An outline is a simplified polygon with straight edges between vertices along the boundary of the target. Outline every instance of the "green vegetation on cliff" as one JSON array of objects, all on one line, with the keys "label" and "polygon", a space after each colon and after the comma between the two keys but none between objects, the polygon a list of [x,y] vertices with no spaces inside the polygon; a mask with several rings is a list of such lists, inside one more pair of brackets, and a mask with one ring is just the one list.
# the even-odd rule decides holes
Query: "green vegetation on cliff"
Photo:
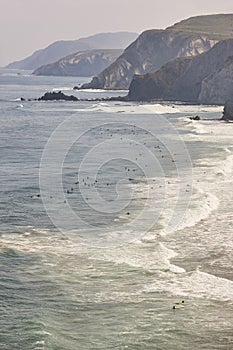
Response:
[{"label": "green vegetation on cliff", "polygon": [[233,14],[213,14],[215,15],[198,16],[192,17],[188,19],[182,21],[168,28],[173,30],[190,32],[192,33],[207,34],[213,39],[221,40],[233,37]]}]

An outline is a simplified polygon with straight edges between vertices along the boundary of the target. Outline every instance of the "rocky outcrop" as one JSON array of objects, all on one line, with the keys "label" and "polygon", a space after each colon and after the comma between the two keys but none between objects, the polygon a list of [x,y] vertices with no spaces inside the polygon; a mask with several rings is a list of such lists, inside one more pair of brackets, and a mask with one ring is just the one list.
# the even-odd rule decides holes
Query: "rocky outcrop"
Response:
[{"label": "rocky outcrop", "polygon": [[89,77],[95,75],[99,73],[106,68],[118,58],[122,54],[122,50],[114,49],[116,50],[94,50],[81,52],[65,57],[54,63],[47,65],[42,66],[36,69],[33,73],[34,75],[67,76],[78,76]]},{"label": "rocky outcrop", "polygon": [[42,97],[38,98],[38,101],[71,101],[78,101],[78,98],[72,95],[66,95],[60,91],[58,92],[46,92]]},{"label": "rocky outcrop", "polygon": [[[161,99],[177,101],[194,102],[200,102],[201,96],[201,92],[203,87],[202,83],[206,79],[217,72],[220,72],[227,63],[233,54],[233,39],[229,39],[220,42],[214,46],[211,50],[198,56],[185,58],[179,58],[165,65],[156,71],[142,76],[135,76],[130,86],[128,97],[131,100],[144,100]],[[211,103],[217,103],[218,102],[212,99]],[[206,98],[205,103],[210,103]],[[222,85],[224,84],[222,80]]]},{"label": "rocky outcrop", "polygon": [[201,89],[198,101],[201,103],[218,104],[223,104],[227,101],[232,99],[233,93],[233,56],[230,56],[224,64],[222,68],[219,69],[215,72],[202,81]]},{"label": "rocky outcrop", "polygon": [[132,43],[116,61],[97,76],[93,78],[91,82],[83,85],[83,88],[125,89],[128,89],[134,75],[142,75],[156,70],[166,63],[178,57],[193,56],[206,52],[218,42],[224,38],[233,37],[232,28],[233,15],[228,15],[200,16],[188,19],[164,30],[151,30],[143,32],[134,43]]},{"label": "rocky outcrop", "polygon": [[7,68],[19,69],[23,69],[34,70],[43,65],[46,65],[57,61],[62,58],[80,51],[98,49],[123,49],[129,45],[138,35],[137,33],[125,32],[117,32],[115,33],[102,33],[87,37],[88,38],[81,38],[77,40],[67,40],[57,41],[53,43],[47,47],[34,52],[33,54],[26,58],[22,60],[8,64]]},{"label": "rocky outcrop", "polygon": [[223,120],[230,121],[228,120],[233,120],[233,95],[232,93],[231,100],[227,101],[226,102],[224,106],[223,119]]},{"label": "rocky outcrop", "polygon": [[78,98],[73,95],[66,95],[60,91],[58,92],[46,92],[43,96],[38,98],[39,99],[26,99],[22,97],[21,96],[21,101],[80,101],[101,102],[105,102],[115,101],[113,102],[120,101],[127,101],[126,97],[124,96],[101,97],[93,98]]}]

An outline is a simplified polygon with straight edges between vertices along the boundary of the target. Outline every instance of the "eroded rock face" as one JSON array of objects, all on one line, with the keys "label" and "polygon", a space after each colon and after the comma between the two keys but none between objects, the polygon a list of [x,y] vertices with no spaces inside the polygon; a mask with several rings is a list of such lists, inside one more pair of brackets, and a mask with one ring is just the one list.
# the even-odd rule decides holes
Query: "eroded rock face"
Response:
[{"label": "eroded rock face", "polygon": [[233,56],[226,61],[222,68],[221,68],[208,77],[202,81],[201,90],[198,101],[201,103],[218,104],[223,104],[227,101],[233,99]]},{"label": "eroded rock face", "polygon": [[128,89],[134,75],[140,75],[155,71],[168,62],[178,57],[195,56],[207,51],[215,45],[219,41],[233,37],[232,27],[233,19],[233,14],[220,14],[215,15],[206,15],[193,17],[182,21],[164,30],[151,30],[143,32],[134,43],[127,47],[123,54],[111,65],[92,80],[89,84],[85,84],[82,88],[126,89]]},{"label": "eroded rock face", "polygon": [[156,99],[168,100],[170,99],[171,91],[178,78],[180,77],[187,68],[190,63],[190,58],[179,58],[168,63],[155,72],[149,73],[145,75],[135,75],[131,83],[129,88],[128,99],[133,100],[148,101]]},{"label": "eroded rock face", "polygon": [[[130,86],[128,98],[134,100],[147,100],[158,99],[173,100],[191,102],[219,103],[220,100],[216,101],[213,94],[212,95],[211,102],[206,96],[205,101],[201,100],[202,85],[203,81],[207,81],[212,76],[224,69],[225,65],[230,69],[228,63],[233,55],[233,39],[229,39],[220,42],[207,52],[201,55],[190,58],[180,58],[168,63],[155,72],[140,76],[135,76]],[[231,90],[231,78],[229,77],[228,94]],[[221,98],[225,101],[226,93],[222,93]],[[224,85],[224,80],[222,80],[222,85]],[[227,74],[225,70],[223,74]]]},{"label": "eroded rock face", "polygon": [[106,68],[118,58],[122,54],[122,50],[116,50],[95,50],[80,52],[73,54],[61,59],[54,63],[42,66],[36,69],[33,73],[34,75],[66,76],[78,76],[89,77],[95,75],[99,73]]},{"label": "eroded rock face", "polygon": [[225,103],[223,115],[223,120],[230,121],[228,120],[233,120],[233,94],[232,92],[231,100],[229,100]]},{"label": "eroded rock face", "polygon": [[82,88],[124,89],[128,89],[134,75],[142,75],[157,69],[166,63],[178,57],[197,55],[210,49],[218,40],[213,40],[206,35],[193,34],[188,32],[180,32],[169,30],[148,30],[150,31],[143,32],[135,42],[131,44],[117,60],[97,76],[93,78],[91,82],[82,86]]}]

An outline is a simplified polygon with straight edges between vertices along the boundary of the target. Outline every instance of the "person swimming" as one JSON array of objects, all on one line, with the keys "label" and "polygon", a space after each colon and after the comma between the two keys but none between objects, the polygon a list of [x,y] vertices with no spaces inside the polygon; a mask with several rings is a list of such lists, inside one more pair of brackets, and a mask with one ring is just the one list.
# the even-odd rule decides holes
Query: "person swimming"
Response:
[{"label": "person swimming", "polygon": [[184,308],[184,301],[180,301],[182,302],[176,302],[174,306],[173,305],[173,309],[179,309]]}]

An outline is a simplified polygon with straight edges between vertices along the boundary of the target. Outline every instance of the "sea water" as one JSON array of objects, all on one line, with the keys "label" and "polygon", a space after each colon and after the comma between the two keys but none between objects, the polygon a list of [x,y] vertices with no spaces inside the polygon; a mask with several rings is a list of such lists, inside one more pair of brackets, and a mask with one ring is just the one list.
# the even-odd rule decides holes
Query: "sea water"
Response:
[{"label": "sea water", "polygon": [[[32,100],[49,91],[61,91],[85,98],[125,95],[123,91],[71,91],[74,85],[85,82],[87,78],[35,77],[24,71],[0,70],[0,145],[1,149],[0,216],[0,345],[3,350],[56,349],[62,350],[91,349],[231,349],[233,345],[232,202],[232,173],[233,167],[232,124],[221,122],[222,106],[192,106],[176,104],[83,101],[77,102],[40,102]],[[184,300],[184,308],[174,310],[173,305]],[[202,121],[194,121],[189,118],[198,114]],[[21,96],[32,101],[20,101]]]}]

